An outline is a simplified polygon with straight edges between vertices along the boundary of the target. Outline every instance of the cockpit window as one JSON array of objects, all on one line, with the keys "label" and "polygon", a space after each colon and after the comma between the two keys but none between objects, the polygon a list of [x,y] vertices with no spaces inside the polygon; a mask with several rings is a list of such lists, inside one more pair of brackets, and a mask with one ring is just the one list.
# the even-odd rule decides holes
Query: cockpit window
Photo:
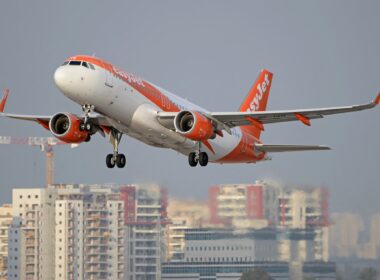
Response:
[{"label": "cockpit window", "polygon": [[82,62],[82,66],[83,66],[87,68],[89,68],[88,64],[86,63],[88,62]]},{"label": "cockpit window", "polygon": [[81,65],[81,61],[70,61],[69,65]]},{"label": "cockpit window", "polygon": [[68,64],[69,62],[70,61],[66,61],[61,65],[63,66]]},{"label": "cockpit window", "polygon": [[91,69],[95,70],[95,68],[93,64],[89,63],[88,63]]}]

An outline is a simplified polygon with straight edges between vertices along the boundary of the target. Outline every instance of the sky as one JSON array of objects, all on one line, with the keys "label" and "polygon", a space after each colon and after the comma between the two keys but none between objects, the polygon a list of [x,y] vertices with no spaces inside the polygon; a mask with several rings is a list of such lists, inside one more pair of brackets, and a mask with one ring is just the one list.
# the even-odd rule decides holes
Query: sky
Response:
[{"label": "sky", "polygon": [[[67,57],[79,54],[95,55],[212,111],[236,111],[263,67],[275,73],[267,110],[311,108],[365,103],[373,99],[380,89],[380,70],[379,1],[326,0],[316,1],[234,1],[214,0],[204,1],[148,0],[132,1],[15,1],[0,2],[0,88],[11,88],[5,112],[43,115],[64,112],[82,113],[80,107],[62,95],[53,83],[53,72]],[[157,183],[168,188],[170,196],[188,199],[207,199],[208,187],[215,184],[234,183],[252,183],[259,179],[277,180],[288,186],[324,186],[330,189],[330,209],[334,212],[353,212],[367,216],[380,211],[380,144],[380,108],[369,111],[333,116],[313,121],[310,128],[298,122],[267,125],[261,139],[267,144],[319,144],[331,146],[333,151],[273,154],[273,161],[255,164],[220,165],[211,163],[205,168],[189,168],[186,157],[173,151],[154,148],[127,137],[123,138],[119,151],[127,156],[127,167],[123,169],[106,169],[105,156],[112,151],[112,146],[99,135],[75,149],[55,147],[55,182],[60,183]],[[35,147],[12,145],[0,145],[0,203],[11,202],[11,189],[17,187],[43,187],[45,178],[45,155]],[[0,118],[0,134],[20,137],[35,136],[50,136],[50,132],[34,123]]]}]

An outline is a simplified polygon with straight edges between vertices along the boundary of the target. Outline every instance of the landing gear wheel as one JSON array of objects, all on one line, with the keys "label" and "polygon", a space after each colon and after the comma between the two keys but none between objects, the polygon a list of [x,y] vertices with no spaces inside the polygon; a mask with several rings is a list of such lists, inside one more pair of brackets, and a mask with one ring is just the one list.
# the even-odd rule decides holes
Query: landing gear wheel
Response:
[{"label": "landing gear wheel", "polygon": [[79,130],[82,131],[86,131],[90,132],[92,129],[92,124],[88,122],[89,123],[86,123],[83,121],[82,120],[79,126]]},{"label": "landing gear wheel", "polygon": [[91,136],[89,133],[84,141],[85,142],[89,142],[91,140]]},{"label": "landing gear wheel", "polygon": [[117,167],[121,168],[125,167],[126,163],[126,159],[124,154],[119,154],[118,149],[120,141],[122,137],[122,133],[113,127],[110,132],[110,141],[113,146],[113,154],[111,154],[107,155],[106,160],[107,167],[112,168],[116,165],[117,165]]},{"label": "landing gear wheel", "polygon": [[106,157],[106,164],[108,168],[114,168],[115,166],[115,162],[116,164],[114,157],[114,155],[112,154],[108,154]]},{"label": "landing gear wheel", "polygon": [[79,130],[82,131],[84,131],[86,128],[85,123],[82,121],[81,121],[79,126]]},{"label": "landing gear wheel", "polygon": [[85,130],[89,132],[92,130],[92,126],[91,123],[85,123]]},{"label": "landing gear wheel", "polygon": [[124,168],[126,164],[126,158],[124,154],[118,154],[117,156],[116,163],[118,168]]},{"label": "landing gear wheel", "polygon": [[191,152],[188,157],[188,161],[190,166],[193,167],[194,167],[198,164],[198,160],[196,158],[196,154],[195,152]]},{"label": "landing gear wheel", "polygon": [[201,152],[199,155],[199,164],[202,166],[207,166],[208,162],[208,156],[206,152]]}]

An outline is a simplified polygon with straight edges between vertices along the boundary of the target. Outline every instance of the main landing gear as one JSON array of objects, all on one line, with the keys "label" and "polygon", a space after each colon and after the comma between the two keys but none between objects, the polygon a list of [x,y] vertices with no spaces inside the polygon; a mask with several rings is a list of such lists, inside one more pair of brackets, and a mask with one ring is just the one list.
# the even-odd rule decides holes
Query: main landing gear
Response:
[{"label": "main landing gear", "polygon": [[206,152],[200,152],[200,148],[201,146],[199,142],[199,144],[198,151],[194,152],[191,152],[188,157],[188,161],[190,166],[193,167],[197,166],[197,165],[199,161],[200,166],[207,166],[208,162],[208,156]]},{"label": "main landing gear", "polygon": [[114,152],[113,154],[108,154],[106,157],[106,164],[108,168],[114,168],[116,164],[117,168],[121,168],[125,167],[126,163],[126,158],[124,154],[119,154],[118,151],[119,144],[122,137],[122,133],[113,127],[110,132],[111,133],[110,137],[110,141],[113,146]]}]

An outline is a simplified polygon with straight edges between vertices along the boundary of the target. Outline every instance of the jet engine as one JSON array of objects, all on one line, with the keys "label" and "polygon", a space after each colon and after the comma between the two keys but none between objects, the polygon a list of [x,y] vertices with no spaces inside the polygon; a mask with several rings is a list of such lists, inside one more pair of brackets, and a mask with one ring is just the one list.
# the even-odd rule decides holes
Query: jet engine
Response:
[{"label": "jet engine", "polygon": [[195,111],[182,111],[177,114],[174,120],[174,124],[176,131],[188,138],[197,141],[201,141],[209,139],[214,139],[216,135],[214,127],[210,120],[203,115],[199,112]]},{"label": "jet engine", "polygon": [[80,143],[87,140],[89,136],[89,131],[80,131],[80,125],[81,121],[76,115],[69,113],[58,113],[52,117],[49,123],[49,128],[53,135],[59,139],[67,143]]}]

